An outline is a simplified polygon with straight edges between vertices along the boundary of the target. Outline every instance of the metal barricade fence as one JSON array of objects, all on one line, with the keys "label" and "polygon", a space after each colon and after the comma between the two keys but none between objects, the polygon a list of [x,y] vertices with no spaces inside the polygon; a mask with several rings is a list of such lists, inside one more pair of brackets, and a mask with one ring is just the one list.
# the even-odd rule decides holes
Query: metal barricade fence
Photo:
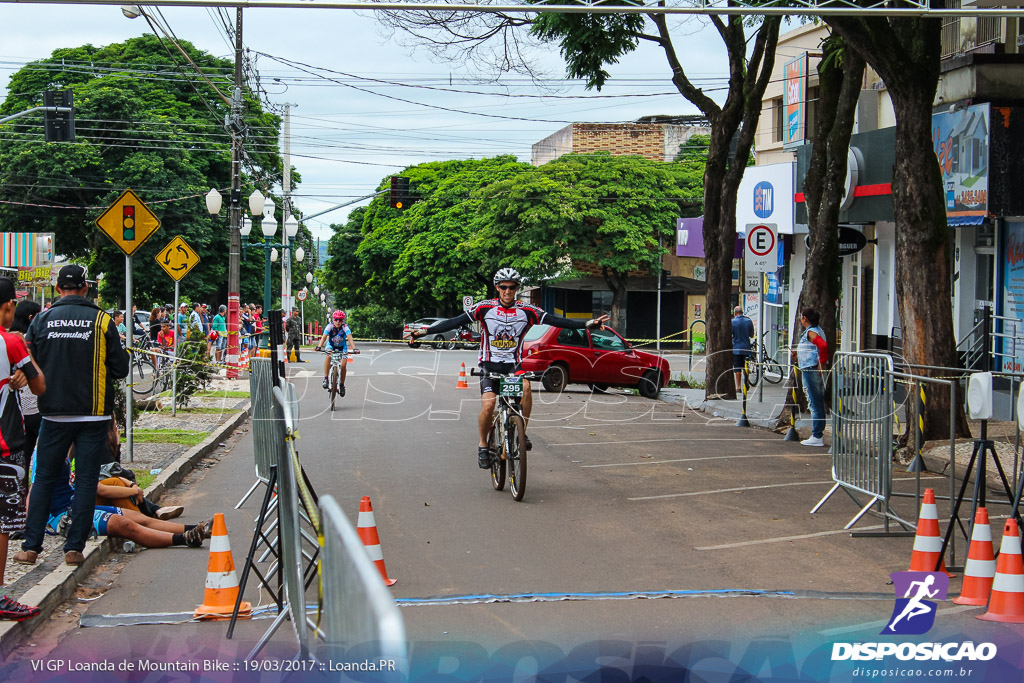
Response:
[{"label": "metal barricade fence", "polygon": [[[833,479],[836,483],[810,512],[815,513],[840,487],[862,508],[844,528],[849,529],[876,504],[885,521],[885,534],[889,534],[889,520],[895,520],[906,528],[908,524],[895,515],[890,506],[892,487],[893,419],[895,406],[893,400],[893,363],[889,354],[858,352],[837,354],[832,368],[833,398],[831,418],[832,436]],[[856,496],[855,492],[871,497],[865,506]]]},{"label": "metal barricade fence", "polygon": [[393,662],[396,681],[407,668],[407,647],[404,623],[396,603],[383,582],[379,572],[370,559],[361,540],[334,498],[328,495],[320,498],[320,506],[323,536],[323,553],[321,563],[323,595],[322,637],[328,647],[329,656],[338,661],[368,660]]},{"label": "metal barricade fence", "polygon": [[277,460],[277,451],[285,436],[283,423],[274,420],[273,377],[272,361],[268,358],[251,358],[249,368],[250,393],[251,401],[251,415],[255,468],[257,480],[235,506],[238,510],[261,484],[266,484],[270,477],[270,468]]}]

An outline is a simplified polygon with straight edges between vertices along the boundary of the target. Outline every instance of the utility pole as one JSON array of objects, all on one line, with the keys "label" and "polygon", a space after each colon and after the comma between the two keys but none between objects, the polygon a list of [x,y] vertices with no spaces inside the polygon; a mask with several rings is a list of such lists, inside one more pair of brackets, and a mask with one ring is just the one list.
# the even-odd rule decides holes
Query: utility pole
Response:
[{"label": "utility pole", "polygon": [[290,111],[292,104],[286,102],[283,119],[283,202],[282,225],[284,226],[282,243],[284,247],[282,251],[282,274],[281,295],[282,309],[286,316],[290,315],[292,307],[291,292],[291,250],[289,246],[288,223],[292,216],[292,208],[290,195],[291,185],[290,158]]},{"label": "utility pole", "polygon": [[232,136],[231,190],[229,203],[230,231],[228,301],[228,319],[227,378],[236,379],[239,373],[239,318],[241,238],[239,230],[241,218],[241,179],[242,137],[244,130],[242,112],[243,60],[242,7],[237,7],[236,12],[235,55],[234,70],[234,89],[232,94],[229,126]]}]

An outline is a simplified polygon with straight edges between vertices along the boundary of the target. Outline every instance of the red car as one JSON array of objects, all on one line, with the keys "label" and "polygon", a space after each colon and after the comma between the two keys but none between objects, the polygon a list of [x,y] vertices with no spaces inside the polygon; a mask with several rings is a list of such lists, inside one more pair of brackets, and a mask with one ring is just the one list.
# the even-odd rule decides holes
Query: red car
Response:
[{"label": "red car", "polygon": [[596,330],[555,328],[547,325],[538,325],[530,329],[524,341],[522,368],[531,372],[544,373],[542,383],[546,391],[561,392],[567,383],[586,383],[601,391],[610,386],[637,388],[642,396],[654,399],[667,384],[670,376],[669,363],[661,356],[636,350],[616,332],[608,327]]}]

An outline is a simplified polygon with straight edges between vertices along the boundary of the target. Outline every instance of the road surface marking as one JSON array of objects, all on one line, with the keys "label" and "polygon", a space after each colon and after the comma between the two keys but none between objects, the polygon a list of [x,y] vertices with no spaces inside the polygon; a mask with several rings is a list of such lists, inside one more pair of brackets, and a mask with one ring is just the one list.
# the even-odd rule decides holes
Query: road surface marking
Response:
[{"label": "road surface marking", "polygon": [[[889,619],[870,622],[822,631],[819,632],[820,635],[829,636],[838,635],[866,630],[876,630],[887,626]],[[975,610],[985,606],[960,605],[960,606],[938,609],[935,614],[953,614],[970,610]]]},{"label": "road surface marking", "polygon": [[727,459],[760,458],[801,457],[815,457],[823,454],[819,452],[802,452],[791,454],[766,454],[744,455],[713,456],[681,459],[659,460],[649,460],[634,462],[583,465],[582,468],[593,468],[616,467],[639,465],[647,465],[671,463]]},{"label": "road surface marking", "polygon": [[723,489],[682,493],[656,495],[652,496],[628,498],[627,500],[633,501],[652,500],[713,494],[775,488],[810,485],[825,485],[836,483],[832,479],[824,481],[802,482],[796,482],[768,485],[761,485]]},{"label": "road surface marking", "polygon": [[[591,447],[595,445],[610,445],[651,443],[674,442],[747,442],[756,443],[771,442],[778,443],[782,439],[774,438],[699,438],[665,438],[663,439],[648,439],[616,441],[606,441],[572,442],[568,443],[552,444],[552,447],[586,446]],[[820,454],[828,454],[821,450]]]},{"label": "road surface marking", "polygon": [[[702,547],[696,547],[695,550],[713,550],[728,549],[768,543],[791,541],[853,532],[853,530],[841,529],[839,530],[825,531],[806,534],[762,539]],[[880,529],[884,528],[883,524],[863,527],[858,527],[857,531]]]}]

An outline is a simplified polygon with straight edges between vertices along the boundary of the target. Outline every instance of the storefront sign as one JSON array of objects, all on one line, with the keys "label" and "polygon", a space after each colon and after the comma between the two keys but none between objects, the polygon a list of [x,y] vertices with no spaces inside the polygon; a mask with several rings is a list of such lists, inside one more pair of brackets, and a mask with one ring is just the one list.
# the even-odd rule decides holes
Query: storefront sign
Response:
[{"label": "storefront sign", "polygon": [[945,196],[948,224],[953,225],[976,225],[982,223],[988,214],[989,152],[989,135],[990,115],[989,104],[985,103],[950,112],[932,114],[933,145],[939,162]]},{"label": "storefront sign", "polygon": [[1008,221],[1005,224],[1005,246],[1003,256],[1004,286],[1002,293],[1002,325],[1000,341],[1004,346],[1000,360],[1000,371],[1014,373],[1024,372],[1024,344],[1014,344],[1014,340],[1024,334],[1024,325],[1021,320],[1024,316],[1024,222]]},{"label": "storefront sign", "polygon": [[794,175],[795,165],[791,162],[747,167],[737,193],[736,216],[737,231],[742,230],[746,225],[768,222],[775,224],[780,234],[792,234],[794,230],[794,208],[792,198],[794,194]]},{"label": "storefront sign", "polygon": [[839,257],[849,256],[859,252],[867,245],[867,238],[861,231],[849,226],[839,226]]},{"label": "storefront sign", "polygon": [[806,100],[808,61],[808,56],[806,52],[787,62],[784,67],[785,81],[785,92],[784,96],[785,116],[783,139],[784,145],[801,143],[805,137]]},{"label": "storefront sign", "polygon": [[38,267],[18,267],[18,285],[22,287],[41,286],[46,286],[51,284],[51,273],[55,276],[57,269],[50,266],[42,266]]}]

